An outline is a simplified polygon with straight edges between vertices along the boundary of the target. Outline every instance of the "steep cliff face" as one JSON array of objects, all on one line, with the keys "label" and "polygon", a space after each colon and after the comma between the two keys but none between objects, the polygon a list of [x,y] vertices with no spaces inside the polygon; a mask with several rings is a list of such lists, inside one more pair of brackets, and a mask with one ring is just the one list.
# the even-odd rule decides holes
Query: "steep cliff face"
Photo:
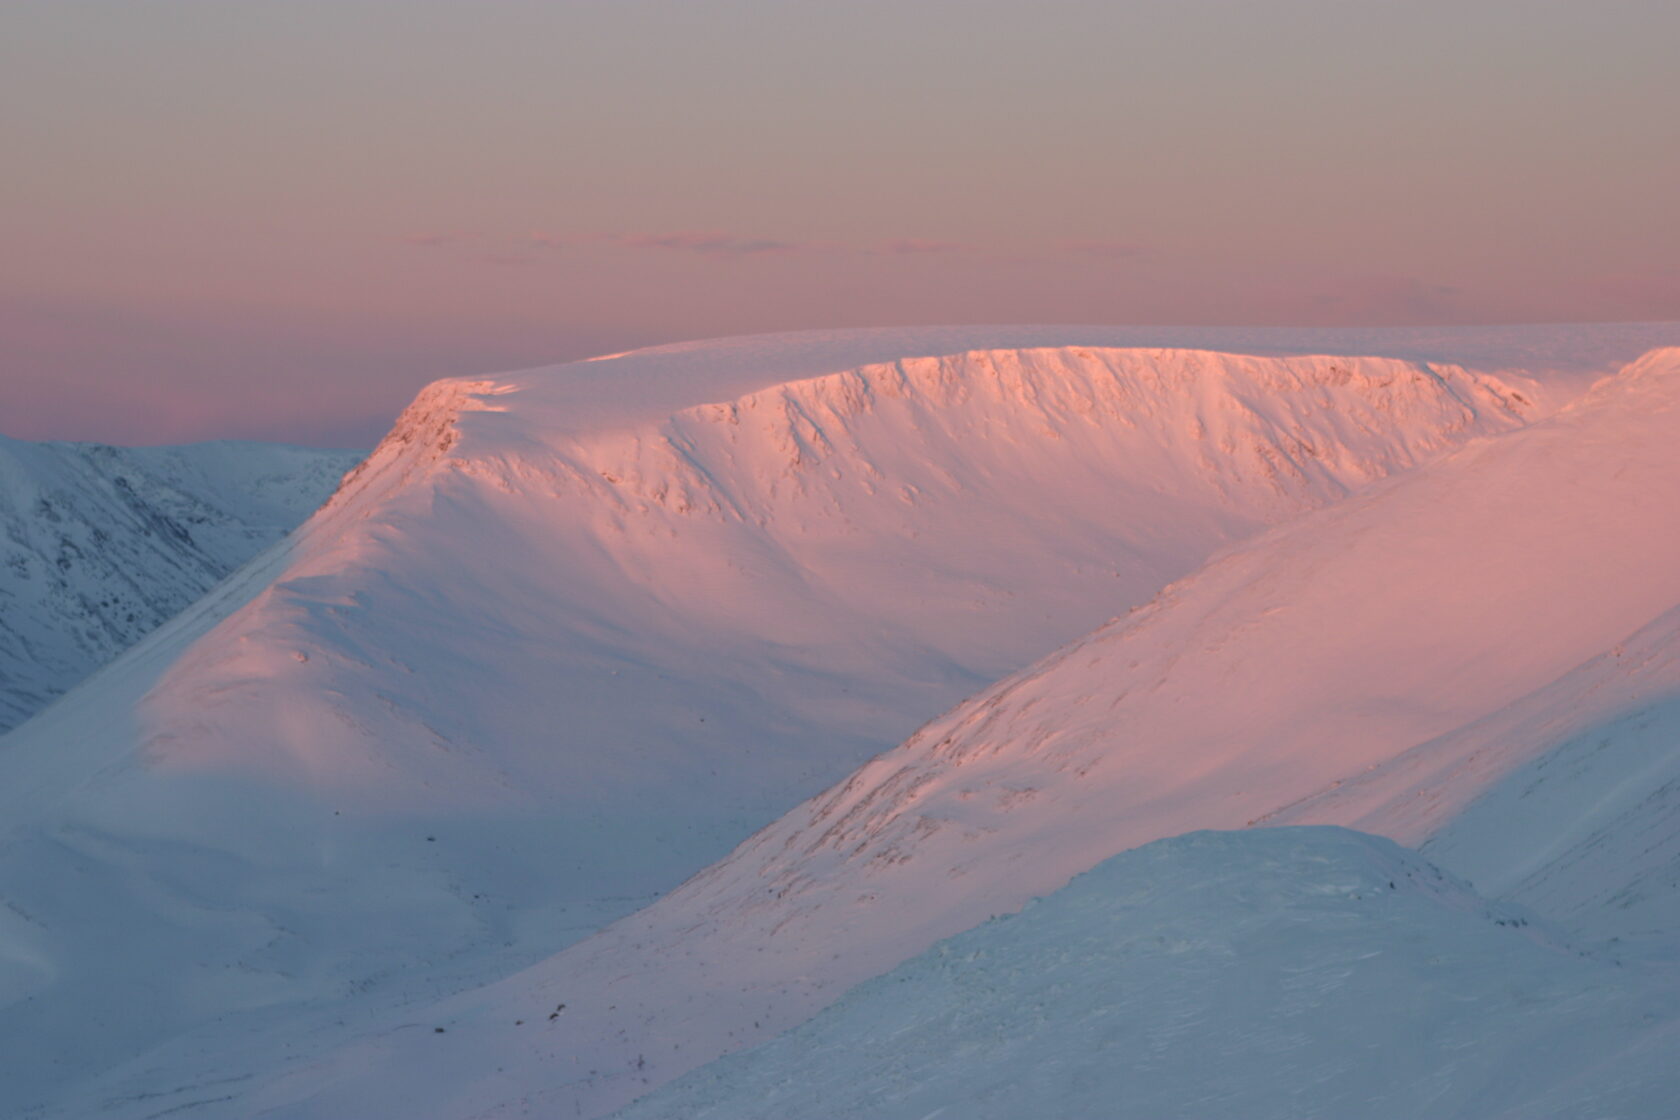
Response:
[{"label": "steep cliff face", "polygon": [[[17,858],[0,867],[0,883],[27,913],[12,939],[20,1070],[94,1069],[132,1055],[158,1036],[265,1006],[330,1007],[349,992],[405,1000],[503,972],[590,932],[721,855],[753,829],[972,691],[1143,600],[1233,542],[1466,443],[1518,427],[1536,411],[1524,389],[1452,366],[1373,358],[1273,357],[1078,346],[974,351],[869,363],[790,381],[726,371],[677,377],[664,353],[623,359],[429,388],[320,513],[288,542],[124,658],[70,704],[7,739],[0,804]],[[168,989],[146,1021],[116,1015],[97,1027],[52,1009]],[[120,955],[88,932],[118,916],[130,934]],[[677,406],[650,416],[648,399]]]},{"label": "steep cliff face", "polygon": [[215,443],[181,447],[121,448],[95,444],[31,443],[0,437],[0,732],[20,723],[102,664],[190,604],[226,575],[299,524],[324,500],[338,478],[358,460],[358,454],[248,443]]}]

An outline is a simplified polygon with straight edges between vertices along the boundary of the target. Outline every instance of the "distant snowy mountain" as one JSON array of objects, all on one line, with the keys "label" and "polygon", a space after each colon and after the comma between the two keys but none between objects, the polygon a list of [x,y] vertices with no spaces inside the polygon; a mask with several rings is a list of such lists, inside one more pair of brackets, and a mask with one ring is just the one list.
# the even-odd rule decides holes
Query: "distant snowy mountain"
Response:
[{"label": "distant snowy mountain", "polygon": [[1246,1120],[1358,1117],[1362,1120],[1539,1120],[1591,1116],[1644,1120],[1672,1117],[1680,1080],[1680,976],[1578,951],[1527,912],[1490,902],[1392,842],[1331,827],[1192,834],[1116,855],[1047,898],[946,941],[852,991],[816,1019],[758,1048],[714,1063],[618,1114],[623,1120],[884,1120],[1142,1117],[1240,1117]]},{"label": "distant snowy mountain", "polygon": [[[969,332],[863,332],[675,347],[499,378],[436,384],[309,524],[0,746],[1,889],[17,908],[0,912],[0,1020],[14,1039],[0,1084],[43,1116],[145,1116],[192,1107],[200,1116],[487,1115],[506,1105],[594,1115],[713,1056],[797,1023],[855,983],[1168,827],[1245,823],[1535,687],[1597,633],[1539,637],[1504,674],[1396,673],[1391,697],[1335,637],[1394,618],[1433,625],[1435,603],[1351,594],[1350,580],[1399,580],[1412,543],[1386,535],[1378,512],[1344,531],[1335,516],[1403,493],[1405,471],[1460,478],[1446,467],[1572,420],[1573,408],[1529,429],[1647,330],[1631,330],[1566,358],[1524,332],[1386,338],[1400,358],[1316,357],[1273,332],[1256,356],[1157,347],[1125,329],[979,328]],[[743,836],[977,687],[980,694],[651,908],[525,973],[435,1004],[578,938],[680,880]],[[1378,716],[1419,711],[1342,756],[1288,738],[1334,697]],[[1333,509],[1218,559],[1150,607],[1004,685],[983,688],[1253,536],[1325,504]],[[1153,681],[1148,719],[1187,721],[1186,739],[1115,750],[1132,675]],[[1402,521],[1438,505],[1495,536],[1520,488],[1465,508],[1446,482],[1399,506]],[[1237,577],[1258,580],[1269,607],[1318,588],[1344,591],[1291,620],[1251,614]],[[1406,689],[1447,679],[1456,699],[1431,717]],[[1110,635],[1135,629],[1161,639],[1112,653]],[[1451,344],[1477,354],[1498,376],[1451,364]],[[1621,518],[1585,525],[1617,553]],[[1627,578],[1624,614],[1637,616],[1649,587]],[[1272,682],[1229,689],[1253,665]],[[1247,790],[1214,775],[1232,759]]]},{"label": "distant snowy mountain", "polygon": [[96,444],[26,442],[0,437],[0,732],[14,726],[206,592],[212,585],[296,526],[323,502],[360,454],[254,443],[212,443],[175,447],[122,448]]},{"label": "distant snowy mountain", "polygon": [[[526,972],[425,1009],[421,1019],[450,1025],[447,1055],[388,1029],[268,1088],[288,1116],[327,1117],[381,1085],[398,1105],[426,1116],[474,1115],[495,1105],[600,1115],[695,1065],[799,1023],[856,984],[993,915],[1010,912],[1120,850],[1201,827],[1232,828],[1269,821],[1366,822],[1373,806],[1395,806],[1380,823],[1413,842],[1440,836],[1432,851],[1502,887],[1529,883],[1529,896],[1567,905],[1576,935],[1601,939],[1627,927],[1617,906],[1652,892],[1643,924],[1674,913],[1672,783],[1675,740],[1630,707],[1640,692],[1620,685],[1577,714],[1571,703],[1619,675],[1604,662],[1662,639],[1680,587],[1680,481],[1680,349],[1653,352],[1549,419],[1459,451],[1228,551],[1142,608],[978,694],[750,839],[731,856],[642,911]],[[1594,797],[1522,794],[1564,771],[1588,772]],[[1476,731],[1503,720],[1549,733],[1502,738],[1490,757]],[[516,1024],[561,1001],[567,1013],[530,1031]],[[1445,806],[1421,778],[1452,771]]]}]

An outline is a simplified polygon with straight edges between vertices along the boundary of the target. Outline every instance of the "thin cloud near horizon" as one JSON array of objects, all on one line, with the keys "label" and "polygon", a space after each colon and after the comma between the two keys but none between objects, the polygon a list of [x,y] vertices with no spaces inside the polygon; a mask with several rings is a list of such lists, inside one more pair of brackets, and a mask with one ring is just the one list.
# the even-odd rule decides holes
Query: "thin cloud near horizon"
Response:
[{"label": "thin cloud near horizon", "polygon": [[[848,245],[836,242],[804,241],[726,231],[678,231],[589,233],[566,235],[540,231],[502,239],[519,248],[558,251],[596,246],[638,250],[651,249],[718,257],[740,257],[822,253],[888,257],[935,256],[984,253],[986,248],[951,240],[905,236],[863,245]],[[1005,254],[1007,259],[1077,255],[1121,259],[1148,256],[1153,250],[1138,241],[1062,241]],[[405,245],[421,248],[449,248],[499,239],[492,235],[449,231],[411,233],[400,238]]]}]

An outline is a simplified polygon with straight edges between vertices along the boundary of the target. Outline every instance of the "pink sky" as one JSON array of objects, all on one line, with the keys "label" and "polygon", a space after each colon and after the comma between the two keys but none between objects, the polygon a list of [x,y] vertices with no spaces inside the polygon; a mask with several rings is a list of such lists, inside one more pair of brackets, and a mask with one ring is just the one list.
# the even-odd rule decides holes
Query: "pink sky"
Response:
[{"label": "pink sky", "polygon": [[240,436],[361,445],[375,438],[417,387],[433,377],[539,364],[665,340],[806,327],[979,322],[1370,324],[1680,319],[1680,82],[1670,49],[1680,38],[1680,7],[1665,3],[1346,4],[1336,0],[1155,4],[925,0],[919,3],[448,2],[425,0],[252,4],[20,0],[0,10],[0,246],[0,433],[145,442]]}]

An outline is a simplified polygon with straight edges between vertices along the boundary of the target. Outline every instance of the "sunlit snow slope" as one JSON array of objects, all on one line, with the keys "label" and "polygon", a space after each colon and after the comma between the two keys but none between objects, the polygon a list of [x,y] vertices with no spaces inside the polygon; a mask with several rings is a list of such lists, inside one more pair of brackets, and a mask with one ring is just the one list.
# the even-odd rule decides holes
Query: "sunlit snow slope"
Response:
[{"label": "sunlit snow slope", "polygon": [[290,531],[323,502],[360,454],[256,443],[212,443],[173,447],[123,448],[94,444],[24,442],[0,436],[0,732],[14,726],[203,594],[221,578]]},{"label": "sunlit snow slope", "polygon": [[[989,916],[1010,911],[1116,852],[1191,829],[1283,820],[1375,823],[1412,842],[1439,835],[1439,857],[1503,891],[1569,905],[1568,922],[1584,937],[1615,933],[1620,920],[1591,904],[1628,886],[1671,893],[1643,911],[1650,922],[1674,912],[1672,866],[1623,821],[1672,837],[1673,738],[1629,736],[1653,698],[1612,666],[1629,651],[1664,645],[1680,578],[1680,349],[1651,353],[1558,414],[1524,429],[1479,442],[1228,552],[1138,610],[973,697],[758,834],[725,860],[641,912],[521,975],[427,1010],[426,1020],[451,1024],[447,1050],[387,1032],[271,1088],[262,1100],[293,1102],[280,1116],[325,1116],[381,1086],[417,1115],[467,1115],[496,1103],[596,1115],[701,1062],[795,1024],[858,982]],[[1546,776],[1591,769],[1597,797],[1523,797]],[[1493,758],[1476,731],[1502,720],[1514,728],[1545,707],[1549,734],[1502,738]],[[1595,681],[1612,685],[1574,727],[1556,722]],[[1625,763],[1594,769],[1595,719],[1631,718],[1598,726]],[[1413,795],[1450,769],[1447,798]],[[568,1010],[550,1022],[541,1013],[560,1001]]]},{"label": "sunlit snow slope", "polygon": [[[427,389],[331,503],[290,539],[0,746],[0,888],[15,907],[0,916],[0,981],[7,1003],[0,1086],[28,1102],[191,1029],[172,1047],[227,1046],[299,1005],[328,1025],[347,1016],[345,999],[414,999],[462,987],[553,951],[726,852],[731,844],[966,694],[1139,602],[1225,545],[1474,439],[1518,427],[1563,384],[1405,360],[1120,349],[1125,331],[993,330],[810,336],[673,348],[495,379],[446,381]],[[997,347],[915,357],[965,340]]]},{"label": "sunlit snow slope", "polygon": [[1190,834],[1117,855],[1026,910],[954,937],[848,994],[812,1021],[760,1047],[700,1070],[626,1110],[622,1120],[884,1120],[1142,1117],[1238,1117],[1248,1120],[1355,1117],[1365,1120],[1560,1120],[1585,1116],[1662,1120],[1673,1115],[1680,1077],[1680,977],[1577,951],[1527,912],[1489,902],[1390,841],[1335,828]]}]

